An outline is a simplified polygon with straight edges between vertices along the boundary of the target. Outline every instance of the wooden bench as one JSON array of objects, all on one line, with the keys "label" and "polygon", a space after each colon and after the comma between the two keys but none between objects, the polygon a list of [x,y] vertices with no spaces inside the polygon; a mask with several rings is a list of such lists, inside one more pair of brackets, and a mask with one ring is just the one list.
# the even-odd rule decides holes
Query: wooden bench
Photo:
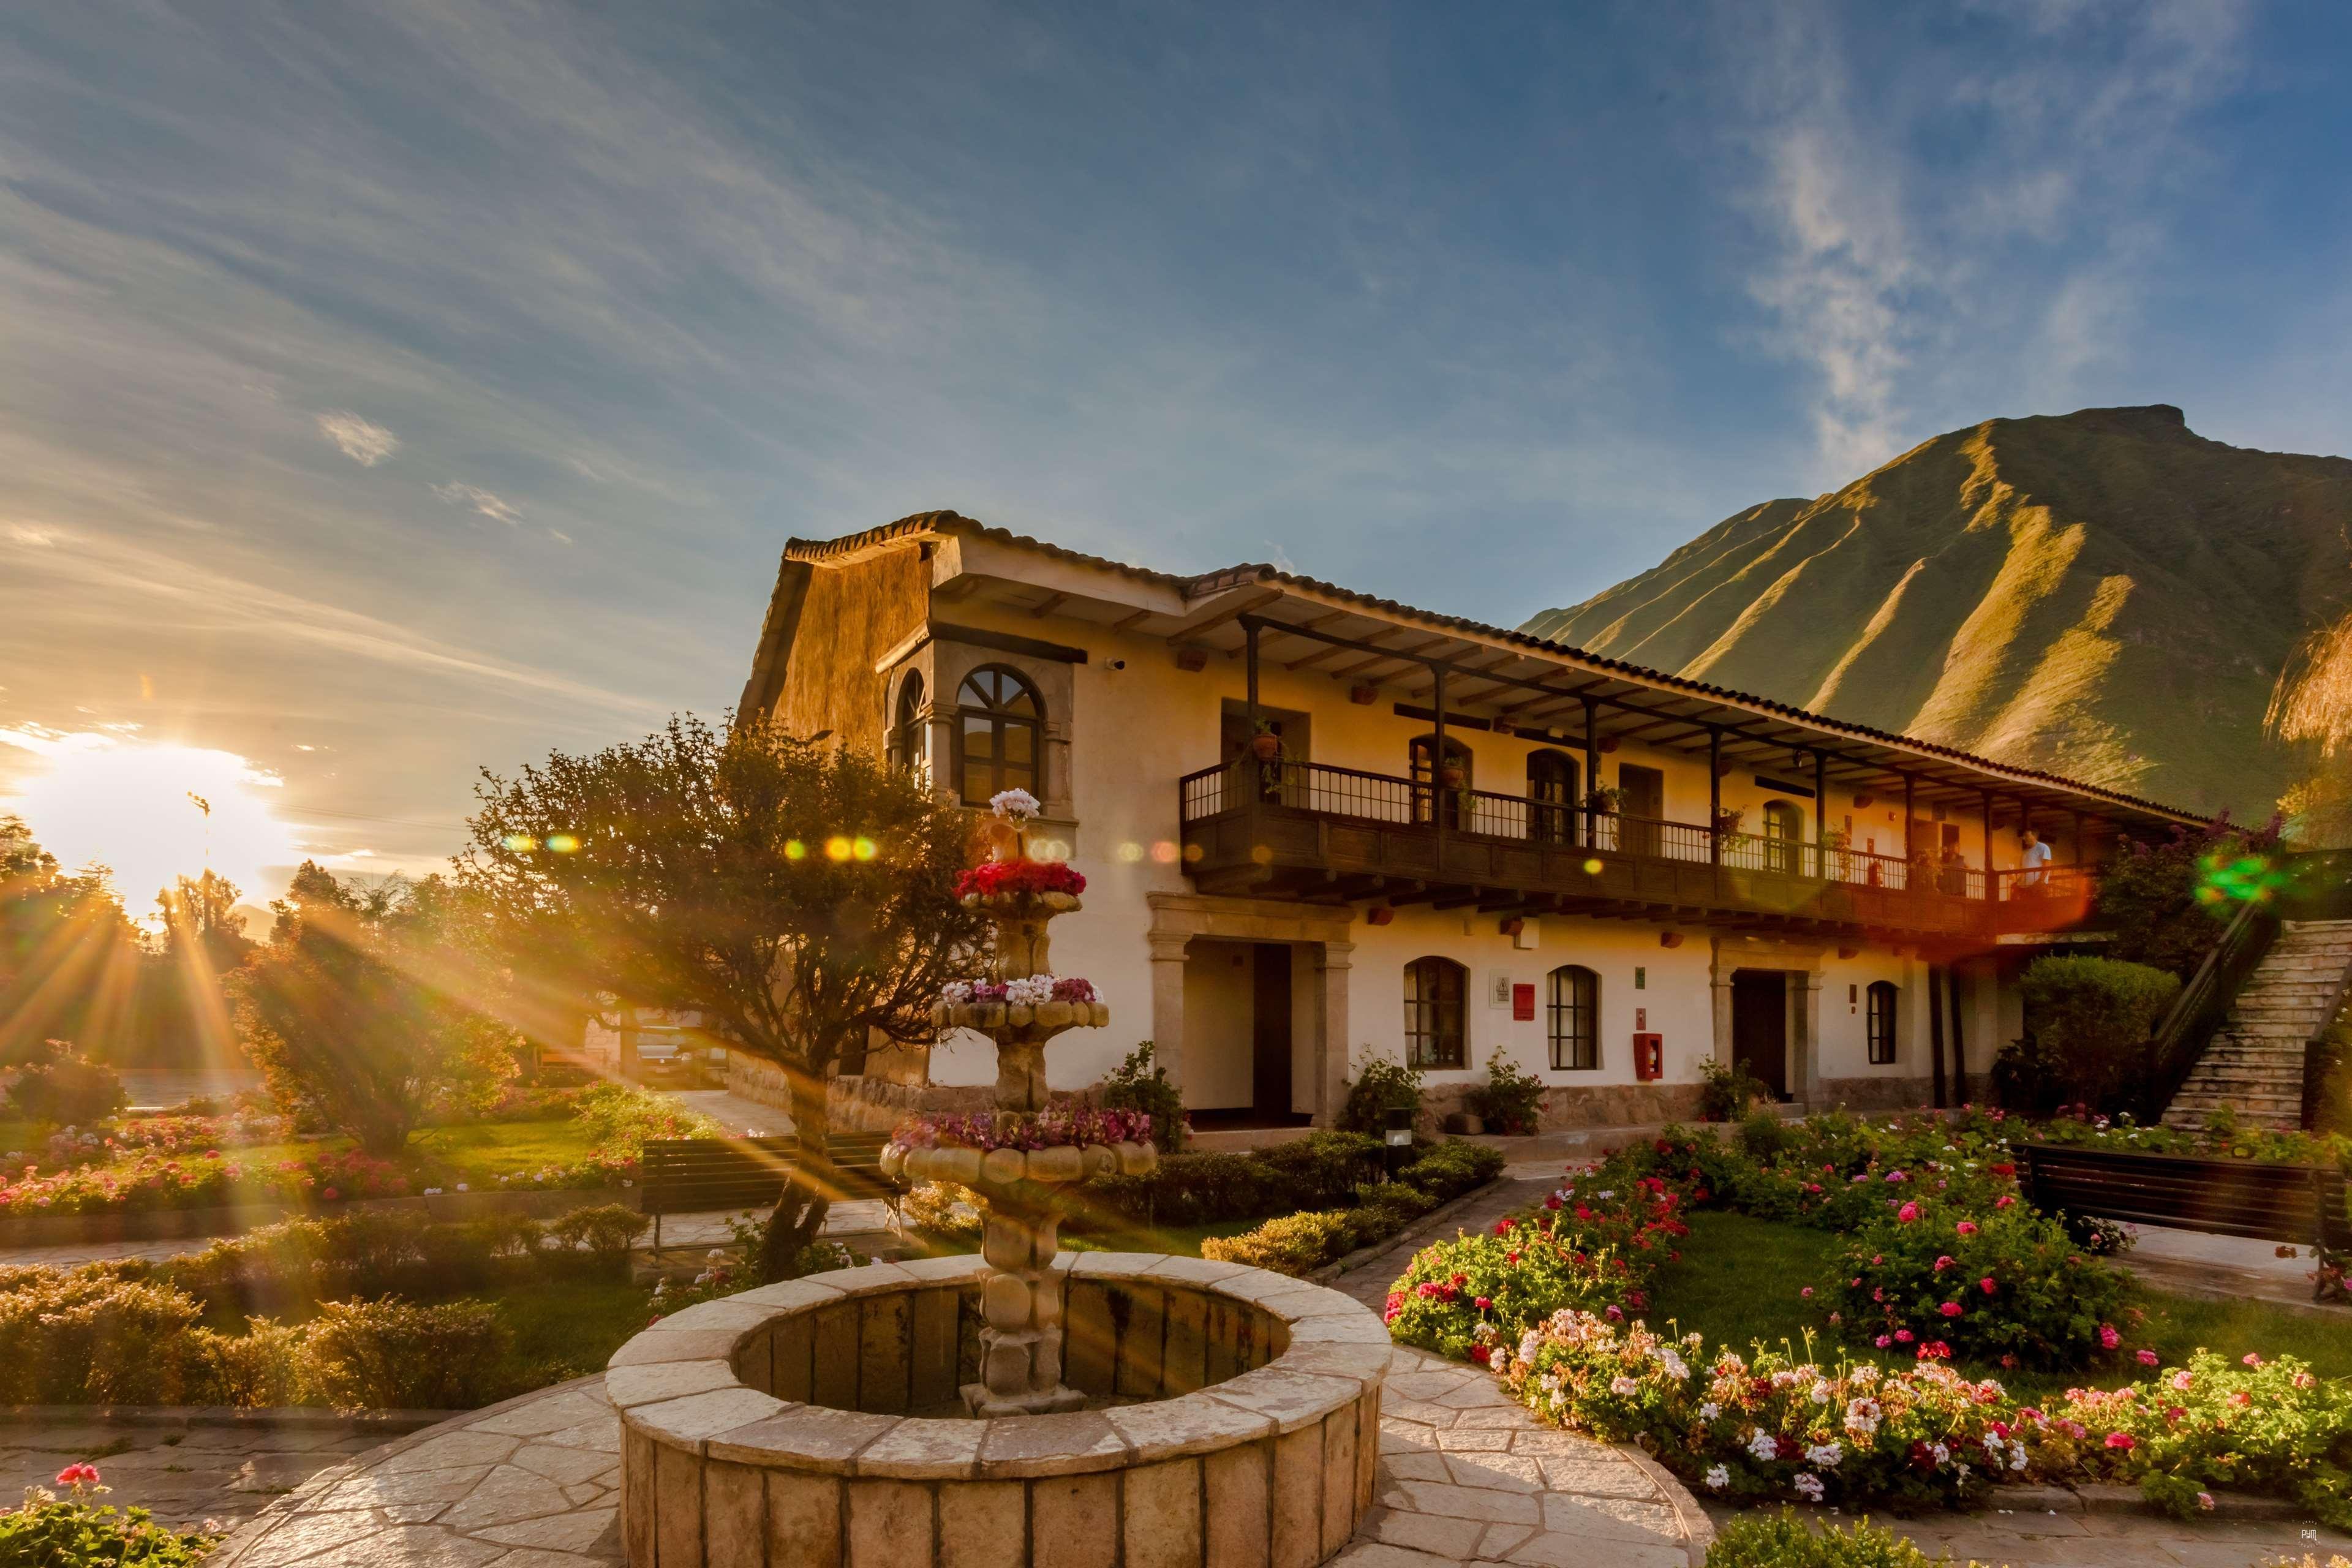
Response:
[{"label": "wooden bench", "polygon": [[[650,1140],[646,1142],[640,1166],[641,1210],[655,1218],[654,1252],[662,1250],[661,1221],[664,1215],[740,1209],[772,1209],[798,1163],[799,1140],[793,1136],[750,1139]],[[877,1198],[884,1202],[896,1220],[901,1189],[881,1173],[880,1158],[887,1133],[841,1133],[830,1135],[825,1143],[838,1177],[829,1196],[835,1201]]]},{"label": "wooden bench", "polygon": [[2347,1218],[2347,1176],[2340,1168],[2213,1158],[2114,1152],[2058,1145],[2027,1144],[2019,1151],[2022,1185],[2029,1202],[2044,1212],[2070,1211],[2123,1221],[2310,1246],[2322,1266],[2315,1300],[2331,1289],[2325,1264],[2352,1250],[2352,1218]]}]

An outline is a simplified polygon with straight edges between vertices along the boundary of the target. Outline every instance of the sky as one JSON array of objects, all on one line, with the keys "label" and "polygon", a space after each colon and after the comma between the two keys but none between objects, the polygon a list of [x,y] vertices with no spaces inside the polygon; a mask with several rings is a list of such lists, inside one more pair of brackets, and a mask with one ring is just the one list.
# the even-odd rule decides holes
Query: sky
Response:
[{"label": "sky", "polygon": [[739,694],[782,547],[936,507],[1171,571],[1267,560],[1427,607],[1507,625],[1608,587],[1745,505],[1832,489],[1938,432],[1993,416],[2169,401],[2201,435],[2277,450],[2352,452],[2352,13],[2339,5],[2197,0],[1254,6],[581,4],[80,3],[0,10],[0,797],[65,858],[158,867],[203,850],[263,898],[305,854],[348,871],[427,870],[457,847],[476,773],[641,734],[677,709],[716,715]]}]

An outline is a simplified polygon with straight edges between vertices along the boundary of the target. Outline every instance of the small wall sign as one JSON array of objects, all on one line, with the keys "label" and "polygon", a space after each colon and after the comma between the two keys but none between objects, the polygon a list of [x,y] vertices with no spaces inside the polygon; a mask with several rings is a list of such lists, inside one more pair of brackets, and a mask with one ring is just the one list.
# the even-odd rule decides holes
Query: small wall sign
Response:
[{"label": "small wall sign", "polygon": [[1513,999],[1513,982],[1509,972],[1506,970],[1490,970],[1488,981],[1489,1008],[1501,1009],[1511,1007]]},{"label": "small wall sign", "polygon": [[1513,1020],[1517,1022],[1533,1022],[1536,1017],[1536,987],[1531,982],[1513,984],[1511,1001]]}]

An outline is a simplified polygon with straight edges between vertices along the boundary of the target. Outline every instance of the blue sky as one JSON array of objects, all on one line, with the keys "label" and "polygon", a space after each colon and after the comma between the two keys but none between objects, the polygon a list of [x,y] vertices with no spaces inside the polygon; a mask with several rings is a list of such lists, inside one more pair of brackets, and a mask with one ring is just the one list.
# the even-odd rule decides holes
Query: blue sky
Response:
[{"label": "blue sky", "polygon": [[446,854],[475,770],[639,732],[675,707],[715,712],[738,692],[781,544],[939,507],[1171,569],[1269,559],[1431,607],[1508,623],[1608,586],[1745,504],[1832,488],[1939,431],[1992,416],[2172,401],[2203,435],[2273,449],[2352,451],[2350,14],[2332,4],[2115,3],[1205,6],[324,5],[31,5],[0,14],[0,790],[68,745],[179,744],[242,758],[307,850],[387,867]]}]

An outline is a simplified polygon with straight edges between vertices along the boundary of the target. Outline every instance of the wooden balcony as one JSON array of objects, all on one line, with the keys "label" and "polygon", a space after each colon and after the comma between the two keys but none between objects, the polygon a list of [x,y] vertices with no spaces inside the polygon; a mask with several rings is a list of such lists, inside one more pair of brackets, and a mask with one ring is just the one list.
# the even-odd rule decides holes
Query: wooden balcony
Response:
[{"label": "wooden balcony", "polygon": [[2037,881],[2020,872],[1985,873],[1790,839],[1712,831],[1707,827],[1318,764],[1244,761],[1192,773],[1180,780],[1182,855],[1187,870],[1202,891],[1335,902],[1374,900],[1533,914],[1574,913],[1722,927],[1983,942],[2004,933],[2059,931],[2080,923],[2090,909],[2091,879],[2078,868],[2052,868]]}]

